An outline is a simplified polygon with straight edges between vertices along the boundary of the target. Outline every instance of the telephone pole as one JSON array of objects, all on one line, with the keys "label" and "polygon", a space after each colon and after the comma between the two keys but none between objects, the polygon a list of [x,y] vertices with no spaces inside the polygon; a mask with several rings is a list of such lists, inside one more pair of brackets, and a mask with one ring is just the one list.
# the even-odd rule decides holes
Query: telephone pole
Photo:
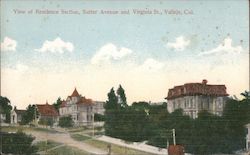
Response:
[{"label": "telephone pole", "polygon": [[173,133],[173,142],[175,146],[176,144],[175,133],[175,129],[172,129]]}]

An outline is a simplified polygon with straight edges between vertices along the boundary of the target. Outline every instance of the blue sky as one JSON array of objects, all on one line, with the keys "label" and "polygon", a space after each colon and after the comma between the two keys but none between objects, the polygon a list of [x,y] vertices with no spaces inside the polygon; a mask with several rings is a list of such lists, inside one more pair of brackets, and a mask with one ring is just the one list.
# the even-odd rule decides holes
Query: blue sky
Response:
[{"label": "blue sky", "polygon": [[[72,92],[74,87],[78,87],[80,93],[96,100],[106,100],[106,94],[112,86],[116,87],[120,82],[124,86],[130,102],[140,100],[163,101],[169,88],[187,82],[198,82],[205,78],[213,84],[226,84],[230,94],[238,94],[248,88],[248,77],[249,25],[248,0],[235,1],[231,0],[219,1],[128,1],[34,1],[12,1],[2,0],[1,5],[1,60],[2,76],[1,80],[3,84],[1,88],[2,94],[10,98],[17,106],[24,107],[30,103],[42,103],[48,100],[53,103],[59,95],[63,98]],[[78,15],[65,15],[59,14],[55,15],[27,14],[14,14],[14,9],[29,11],[38,9],[61,10],[93,10],[130,10],[130,15],[105,15],[101,14],[91,15],[82,14]],[[133,14],[133,9],[151,10],[155,9],[162,11],[162,15],[139,15]],[[165,15],[163,10],[172,10],[180,10],[183,15]],[[191,10],[194,14],[184,14],[183,10]],[[12,48],[7,48],[8,42]],[[23,90],[24,86],[30,89]],[[9,37],[9,42],[4,39]],[[47,40],[48,46],[44,46]],[[20,79],[28,79],[23,81]]]}]

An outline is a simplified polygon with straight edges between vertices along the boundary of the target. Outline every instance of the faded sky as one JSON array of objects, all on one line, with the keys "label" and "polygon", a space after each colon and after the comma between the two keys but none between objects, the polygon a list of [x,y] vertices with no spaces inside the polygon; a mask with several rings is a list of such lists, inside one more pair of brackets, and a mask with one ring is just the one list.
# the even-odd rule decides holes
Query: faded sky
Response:
[{"label": "faded sky", "polygon": [[[19,108],[24,108],[29,104],[44,104],[47,99],[49,103],[54,102],[59,96],[63,99],[70,95],[75,87],[82,95],[95,100],[105,100],[111,87],[117,88],[120,83],[124,87],[129,103],[136,101],[164,101],[169,88],[189,82],[200,82],[206,78],[209,84],[226,84],[229,95],[238,95],[248,89],[249,83],[249,25],[248,0],[197,1],[199,0],[187,1],[96,1],[34,1],[30,0],[22,1],[14,1],[1,0],[1,95],[6,96]],[[34,12],[38,10],[78,10],[80,14],[38,14]],[[101,10],[115,10],[120,11],[129,10],[130,14],[109,15],[100,13]],[[132,11],[137,10],[159,10],[163,15],[155,14],[139,15]],[[182,15],[166,14],[164,10],[179,10]],[[82,10],[98,10],[97,14],[82,14]],[[26,11],[25,14],[15,13],[15,9]],[[185,9],[187,13],[192,10],[193,14],[184,14]],[[28,13],[33,10],[32,14]]]}]

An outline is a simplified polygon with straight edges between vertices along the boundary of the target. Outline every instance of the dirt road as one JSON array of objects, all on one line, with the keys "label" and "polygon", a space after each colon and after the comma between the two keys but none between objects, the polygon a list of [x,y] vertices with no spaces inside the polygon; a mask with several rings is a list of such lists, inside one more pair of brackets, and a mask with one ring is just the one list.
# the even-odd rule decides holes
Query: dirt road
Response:
[{"label": "dirt road", "polygon": [[102,150],[98,148],[92,146],[84,143],[85,142],[80,142],[73,139],[72,139],[68,133],[48,133],[36,131],[26,131],[27,134],[30,134],[36,137],[35,141],[40,141],[51,140],[57,142],[62,143],[69,146],[75,147],[79,149],[87,152],[91,154],[100,155],[107,155],[107,151],[106,150]]}]

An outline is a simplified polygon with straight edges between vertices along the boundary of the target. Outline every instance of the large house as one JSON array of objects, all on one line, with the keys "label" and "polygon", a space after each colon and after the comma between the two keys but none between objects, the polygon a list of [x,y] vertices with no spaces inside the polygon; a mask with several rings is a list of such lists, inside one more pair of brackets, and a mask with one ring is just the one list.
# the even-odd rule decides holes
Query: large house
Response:
[{"label": "large house", "polygon": [[91,125],[94,121],[94,115],[95,113],[104,114],[104,102],[98,101],[93,101],[92,99],[88,99],[85,97],[79,94],[76,88],[75,89],[71,95],[67,97],[68,98],[64,101],[62,103],[59,109],[60,117],[65,116],[71,116],[73,121],[74,121],[74,124],[78,126],[85,125]]},{"label": "large house", "polygon": [[12,124],[19,124],[21,122],[23,114],[27,111],[25,110],[20,110],[16,109],[16,106],[11,112],[11,117],[10,115],[11,123]]},{"label": "large house", "polygon": [[250,152],[250,123],[246,125],[246,126],[248,133],[246,136],[246,150]]},{"label": "large house", "polygon": [[183,85],[177,86],[176,86],[168,91],[168,95],[165,99],[169,100],[168,101],[168,112],[172,112],[177,109],[181,108],[184,112],[184,114],[188,115],[192,118],[197,118],[198,115],[197,115],[199,111],[205,110],[213,114],[215,114],[221,116],[227,99],[228,94],[227,94],[225,85],[213,85],[207,84],[207,80],[204,80],[200,83],[187,83]]},{"label": "large house", "polygon": [[55,109],[53,105],[48,104],[48,102],[44,103],[46,104],[36,104],[36,106],[38,113],[38,119],[35,121],[39,121],[38,122],[43,119],[52,119],[54,123],[57,123],[59,120],[59,114],[56,109]]}]

